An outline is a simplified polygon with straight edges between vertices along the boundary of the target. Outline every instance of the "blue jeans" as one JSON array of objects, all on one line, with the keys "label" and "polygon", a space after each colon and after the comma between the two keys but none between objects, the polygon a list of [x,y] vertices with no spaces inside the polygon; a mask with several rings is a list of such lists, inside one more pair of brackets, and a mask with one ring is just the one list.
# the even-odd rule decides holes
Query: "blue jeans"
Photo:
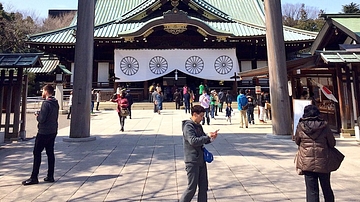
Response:
[{"label": "blue jeans", "polygon": [[202,125],[206,124],[205,123],[205,119],[206,119],[208,126],[210,124],[209,109],[210,108],[205,108],[205,114],[202,121]]},{"label": "blue jeans", "polygon": [[93,112],[94,106],[94,101],[91,101],[91,114]]},{"label": "blue jeans", "polygon": [[210,111],[211,115],[211,118],[214,118],[215,109],[215,105],[211,105],[210,108],[211,106],[211,113]]},{"label": "blue jeans", "polygon": [[248,108],[247,111],[248,122],[251,123],[253,120],[254,122],[254,108]]},{"label": "blue jeans", "polygon": [[184,103],[185,109],[185,113],[189,112],[190,113],[191,113],[190,108],[190,102],[186,101]]}]

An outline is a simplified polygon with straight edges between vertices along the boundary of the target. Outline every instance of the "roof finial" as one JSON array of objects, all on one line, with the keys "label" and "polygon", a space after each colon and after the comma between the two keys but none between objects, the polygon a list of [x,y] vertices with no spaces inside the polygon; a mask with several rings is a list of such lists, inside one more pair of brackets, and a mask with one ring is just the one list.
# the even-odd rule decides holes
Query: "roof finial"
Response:
[{"label": "roof finial", "polygon": [[171,0],[171,4],[173,7],[177,7],[179,4],[179,0]]}]

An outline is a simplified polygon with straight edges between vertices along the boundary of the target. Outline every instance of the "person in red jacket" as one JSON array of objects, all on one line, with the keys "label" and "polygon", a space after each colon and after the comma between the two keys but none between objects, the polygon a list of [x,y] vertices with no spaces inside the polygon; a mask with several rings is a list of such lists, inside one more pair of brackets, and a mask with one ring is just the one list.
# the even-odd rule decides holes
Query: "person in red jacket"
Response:
[{"label": "person in red jacket", "polygon": [[125,116],[122,112],[121,114],[122,110],[128,110],[129,103],[126,97],[125,96],[125,91],[121,91],[119,97],[111,99],[112,102],[117,102],[118,106],[117,107],[117,112],[120,120],[120,124],[121,128],[120,130],[123,132],[124,131],[124,127],[126,115]]}]

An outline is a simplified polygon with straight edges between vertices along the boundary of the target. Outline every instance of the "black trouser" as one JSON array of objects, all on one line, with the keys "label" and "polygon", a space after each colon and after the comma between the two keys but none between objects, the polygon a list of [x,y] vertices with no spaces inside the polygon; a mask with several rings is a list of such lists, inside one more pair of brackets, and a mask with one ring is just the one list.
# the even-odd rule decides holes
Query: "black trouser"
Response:
[{"label": "black trouser", "polygon": [[180,99],[179,101],[175,101],[176,107],[176,109],[180,109]]},{"label": "black trouser", "polygon": [[67,119],[69,119],[71,114],[71,111],[72,107],[70,105],[68,115],[67,114]]},{"label": "black trouser", "polygon": [[98,112],[99,103],[101,102],[97,102],[96,109]]},{"label": "black trouser", "polygon": [[223,106],[224,102],[220,102],[219,108],[219,112],[223,112]]},{"label": "black trouser", "polygon": [[126,116],[121,116],[119,111],[118,114],[120,122],[121,130],[125,130],[124,129],[125,120]]},{"label": "black trouser", "polygon": [[55,157],[54,152],[54,147],[55,139],[57,134],[46,134],[48,135],[40,134],[38,133],[36,137],[33,152],[34,159],[33,164],[33,168],[31,176],[32,179],[38,179],[39,170],[41,163],[41,154],[44,149],[45,148],[48,160],[48,172],[47,176],[52,179],[54,176]]},{"label": "black trouser", "polygon": [[200,165],[193,163],[186,163],[185,165],[185,169],[187,173],[188,183],[187,187],[180,199],[180,202],[190,202],[192,199],[196,191],[198,185],[199,189],[198,194],[198,202],[207,202],[208,179],[206,163]]},{"label": "black trouser", "polygon": [[154,112],[155,114],[158,110],[157,107],[157,103],[156,105],[154,101]]},{"label": "black trouser", "polygon": [[131,105],[128,106],[129,113],[129,117],[131,120]]},{"label": "black trouser", "polygon": [[304,171],[305,182],[306,186],[306,198],[307,202],[319,202],[319,186],[318,181],[320,181],[320,183],[322,190],[324,196],[325,202],[334,202],[334,196],[333,192],[331,188],[330,179],[330,173],[320,173]]}]

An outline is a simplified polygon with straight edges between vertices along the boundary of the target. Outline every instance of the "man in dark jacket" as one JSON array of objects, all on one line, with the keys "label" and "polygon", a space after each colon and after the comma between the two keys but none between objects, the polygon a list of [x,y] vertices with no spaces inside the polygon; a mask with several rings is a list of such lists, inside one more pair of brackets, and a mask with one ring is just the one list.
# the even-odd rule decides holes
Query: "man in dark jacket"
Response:
[{"label": "man in dark jacket", "polygon": [[189,113],[188,112],[190,113],[190,95],[188,90],[183,96],[184,101],[185,113]]},{"label": "man in dark jacket", "polygon": [[197,186],[199,187],[198,196],[198,201],[207,201],[208,180],[206,163],[203,157],[203,145],[210,143],[218,136],[217,131],[211,132],[207,135],[204,132],[201,124],[200,123],[204,116],[205,110],[201,105],[196,105],[191,108],[191,112],[192,116],[189,120],[184,120],[182,124],[183,135],[184,157],[188,180],[188,185],[186,189],[180,199],[180,202],[190,202],[195,194]]},{"label": "man in dark jacket", "polygon": [[223,104],[226,100],[226,97],[223,91],[223,89],[220,89],[220,90],[218,94],[219,102],[219,112],[223,112]]},{"label": "man in dark jacket", "polygon": [[43,87],[42,98],[46,99],[42,102],[41,110],[35,114],[38,122],[38,132],[36,137],[35,142],[33,153],[34,157],[33,168],[31,176],[29,179],[22,182],[23,185],[27,185],[38,184],[38,175],[41,162],[41,154],[44,148],[45,148],[48,160],[48,170],[47,177],[43,178],[45,182],[54,182],[54,168],[55,164],[54,147],[55,139],[57,134],[58,126],[58,119],[59,107],[58,102],[53,96],[54,92],[54,88],[50,85],[46,85]]},{"label": "man in dark jacket", "polygon": [[125,97],[128,101],[129,118],[132,119],[131,107],[133,103],[133,98],[131,94],[130,95],[130,90],[128,90],[130,89],[126,90],[126,94]]}]

